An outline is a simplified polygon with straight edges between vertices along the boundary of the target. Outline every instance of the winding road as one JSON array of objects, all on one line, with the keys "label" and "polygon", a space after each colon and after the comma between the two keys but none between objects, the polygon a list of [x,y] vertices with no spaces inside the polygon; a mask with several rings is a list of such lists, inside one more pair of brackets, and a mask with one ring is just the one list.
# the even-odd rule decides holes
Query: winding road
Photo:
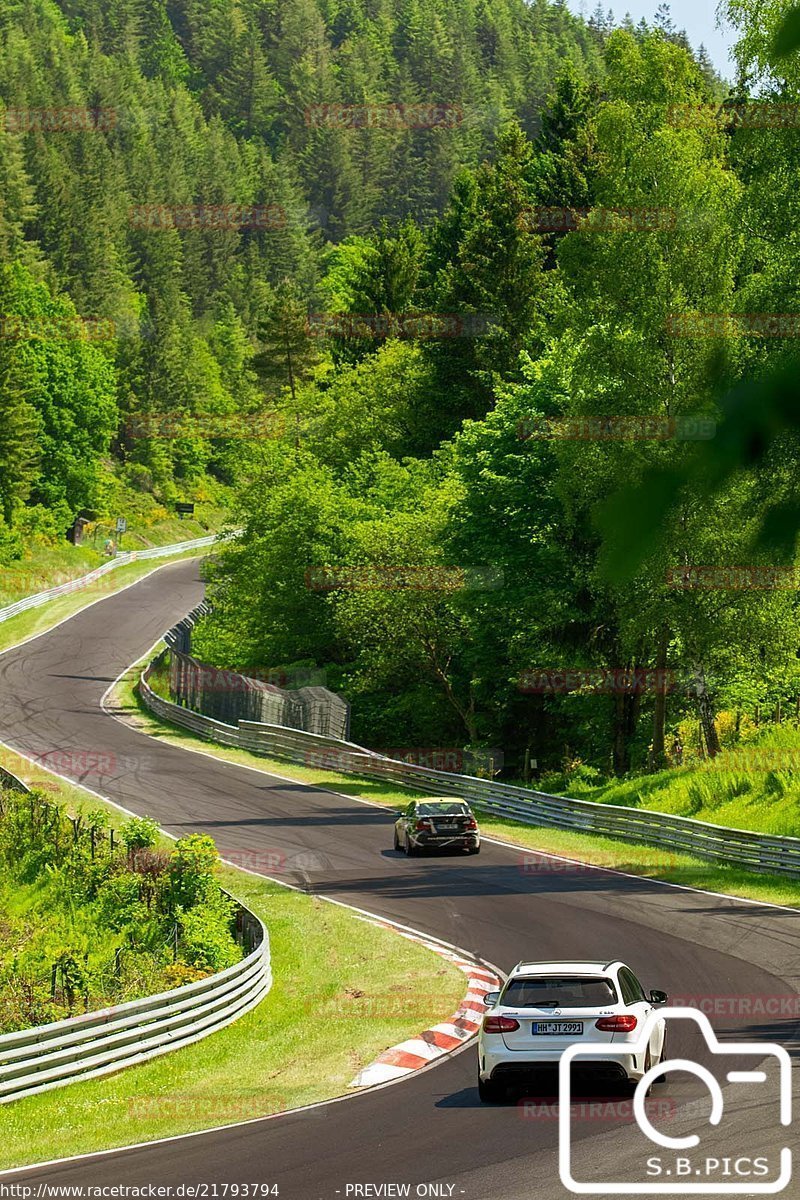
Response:
[{"label": "winding road", "polygon": [[[391,818],[386,812],[322,789],[290,782],[161,743],[116,720],[101,708],[101,698],[115,679],[203,597],[197,562],[182,560],[83,611],[46,634],[0,656],[0,740],[136,812],[150,814],[175,836],[196,830],[212,834],[224,857],[263,853],[265,875],[278,854],[303,867],[285,877],[290,882],[442,938],[507,971],[522,958],[623,958],[649,987],[661,987],[674,995],[720,997],[787,996],[800,992],[800,914],[663,885],[617,873],[576,867],[527,874],[522,850],[486,841],[480,857],[407,859],[391,851]],[[370,1090],[318,1109],[159,1144],[19,1172],[7,1179],[64,1184],[219,1184],[257,1180],[275,1182],[285,1200],[333,1200],[382,1192],[353,1191],[356,1185],[412,1184],[439,1183],[440,1195],[495,1200],[556,1200],[569,1194],[558,1179],[557,1120],[537,1106],[481,1106],[476,1098],[474,1045],[393,1086]],[[575,1125],[580,1149],[597,1178],[616,1179],[629,1136],[600,1119]],[[773,1095],[720,1132],[717,1153],[739,1152],[746,1138],[774,1150],[793,1136],[777,1128]],[[797,1019],[753,1020],[742,1014],[713,1021],[721,1037],[780,1042],[793,1052],[799,1047]],[[686,1021],[671,1030],[671,1054],[704,1056],[698,1038]],[[703,1095],[692,1076],[677,1076],[663,1087],[680,1107]],[[682,1107],[672,1125],[682,1129]]]}]

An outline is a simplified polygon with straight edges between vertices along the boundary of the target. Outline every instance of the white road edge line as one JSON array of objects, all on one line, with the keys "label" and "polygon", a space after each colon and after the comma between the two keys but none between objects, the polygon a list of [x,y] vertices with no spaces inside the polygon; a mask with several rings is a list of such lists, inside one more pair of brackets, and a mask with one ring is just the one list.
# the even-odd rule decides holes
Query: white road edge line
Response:
[{"label": "white road edge line", "polygon": [[[120,1154],[130,1151],[244,1127],[291,1116],[345,1101],[350,1101],[408,1080],[411,1074],[396,1080],[391,1080],[323,1101],[278,1113],[188,1133],[75,1156],[46,1161],[0,1171],[0,1178],[59,1165]],[[440,944],[495,971],[502,980],[506,974],[493,964],[445,940],[320,893],[310,893],[281,879],[228,863],[236,869],[294,891],[309,895],[357,913],[365,920],[388,924],[400,930]],[[625,878],[648,881],[660,886],[749,905],[791,912],[800,912],[798,908],[720,893],[625,872],[538,850],[533,852],[553,860],[581,866]],[[393,813],[397,810],[375,802],[347,795],[319,785],[305,784],[295,778],[279,775],[251,765],[235,763],[198,748],[173,745],[173,748],[201,755],[266,776],[328,793],[337,797]],[[109,798],[62,774],[42,767],[35,759],[0,740],[1,746],[71,786],[76,786],[129,816],[137,815]],[[115,592],[94,601],[40,633],[0,652],[0,656],[48,633],[96,604],[119,594],[175,562],[164,564]],[[105,714],[146,738],[150,735],[134,728],[106,707],[107,697],[135,664],[124,669],[102,696],[100,704]],[[471,1037],[463,1046],[457,1047],[431,1063],[411,1073],[415,1077],[470,1048]],[[488,837],[481,840],[516,851],[532,849],[499,839]],[[161,636],[144,656],[164,641]],[[162,829],[165,835],[176,841],[175,836]]]},{"label": "white road edge line", "polygon": [[[481,841],[517,851],[525,851],[551,860],[589,869],[607,874],[639,881],[643,880],[658,886],[731,901],[736,903],[788,912],[800,912],[800,908],[768,901],[743,897],[659,879],[649,875],[624,871],[537,849],[490,836],[482,835]],[[175,749],[208,757],[234,767],[329,794],[348,801],[379,809],[388,813],[395,813],[399,810],[379,802],[339,792],[322,784],[307,783],[295,777],[285,776],[273,771],[245,763],[239,763],[199,747],[181,745],[174,742],[162,743],[171,745]],[[146,737],[151,736],[106,706],[108,697],[132,668],[133,664],[122,672],[106,691],[101,699],[101,707],[106,714],[129,729]],[[198,736],[175,725],[176,735]],[[163,634],[146,653],[151,653],[163,640]],[[149,714],[151,720],[159,721],[154,715]],[[231,747],[219,746],[223,751]]]},{"label": "white road edge line", "polygon": [[[171,566],[206,556],[186,551],[185,557],[177,556],[153,568],[129,583],[91,601],[38,633],[32,635],[0,651],[0,658],[44,636],[98,604],[115,597],[144,581],[157,572]],[[46,604],[39,607],[46,610]],[[39,611],[36,609],[28,611]]]},{"label": "white road edge line", "polygon": [[[396,1079],[363,1087],[326,1100],[269,1115],[212,1127],[206,1129],[84,1154],[29,1164],[0,1171],[0,1179],[53,1166],[120,1154],[130,1151],[244,1127],[294,1115],[341,1102],[356,1099],[363,1095],[407,1081],[412,1076],[420,1075],[469,1048],[476,1035],[472,1034],[463,1044],[445,1052],[429,1063]],[[355,913],[358,919],[374,925],[389,926],[416,941],[433,943],[457,954],[467,961],[492,970],[501,980],[505,979],[505,973],[487,960],[451,942],[384,916],[320,893],[307,891],[282,879],[245,868],[223,859],[229,867],[255,877],[266,880],[286,889],[311,896]],[[43,767],[31,756],[0,740],[0,745],[36,767],[68,784],[79,788],[128,816],[138,815],[104,795],[62,774]],[[101,709],[110,717],[131,728],[129,724],[106,708],[107,697],[131,669],[132,664],[126,668],[108,688],[101,699]],[[164,640],[162,635],[146,653],[150,653]],[[177,837],[161,827],[161,833],[173,840]],[[133,730],[145,737],[150,736],[139,730]]]}]

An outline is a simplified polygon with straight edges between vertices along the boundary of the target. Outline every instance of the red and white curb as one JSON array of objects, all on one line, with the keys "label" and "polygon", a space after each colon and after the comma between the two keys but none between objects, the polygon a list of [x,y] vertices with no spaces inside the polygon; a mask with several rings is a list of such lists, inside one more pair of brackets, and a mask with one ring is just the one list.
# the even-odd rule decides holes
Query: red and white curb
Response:
[{"label": "red and white curb", "polygon": [[469,979],[468,990],[457,1012],[447,1021],[439,1024],[387,1050],[360,1072],[350,1084],[349,1088],[362,1088],[396,1079],[426,1066],[461,1046],[477,1033],[485,1009],[484,1000],[485,993],[500,989],[502,981],[493,971],[470,961],[437,943],[403,932],[392,926],[396,932],[446,959],[461,970]]}]

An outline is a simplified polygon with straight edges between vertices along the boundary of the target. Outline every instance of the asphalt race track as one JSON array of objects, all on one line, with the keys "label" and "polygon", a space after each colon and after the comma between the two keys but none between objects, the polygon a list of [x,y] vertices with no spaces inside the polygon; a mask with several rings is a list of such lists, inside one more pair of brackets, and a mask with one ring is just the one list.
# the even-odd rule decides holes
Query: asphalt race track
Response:
[{"label": "asphalt race track", "polygon": [[[135,812],[151,814],[176,836],[194,830],[211,833],[224,856],[263,851],[264,874],[275,875],[276,854],[285,865],[287,881],[436,935],[507,971],[521,958],[623,958],[648,987],[659,987],[676,996],[783,996],[800,992],[800,914],[658,885],[606,871],[574,868],[528,873],[522,851],[485,842],[480,857],[407,859],[392,852],[392,817],[377,808],[161,744],[103,713],[99,700],[113,681],[203,596],[196,562],[184,561],[163,568],[138,584],[86,610],[50,632],[0,657],[0,739],[37,759],[48,756],[57,770]],[[283,1200],[327,1200],[358,1195],[352,1185],[440,1183],[440,1195],[494,1200],[566,1198],[558,1176],[556,1120],[534,1106],[481,1106],[477,1100],[473,1046],[406,1081],[303,1113],[18,1174],[8,1179],[63,1184],[220,1184],[251,1181],[277,1183]],[[774,1104],[766,1102],[717,1135],[717,1152],[731,1154],[756,1136],[758,1152],[792,1142],[792,1135],[778,1128]],[[793,1052],[799,1044],[796,1017],[757,1020],[728,1016],[714,1021],[720,1036],[780,1042]],[[614,1173],[625,1154],[619,1131],[598,1120],[578,1123],[576,1135],[597,1169]],[[703,1055],[698,1038],[680,1021],[670,1032],[670,1055]],[[676,1076],[661,1087],[681,1104],[703,1093],[692,1076]]]}]

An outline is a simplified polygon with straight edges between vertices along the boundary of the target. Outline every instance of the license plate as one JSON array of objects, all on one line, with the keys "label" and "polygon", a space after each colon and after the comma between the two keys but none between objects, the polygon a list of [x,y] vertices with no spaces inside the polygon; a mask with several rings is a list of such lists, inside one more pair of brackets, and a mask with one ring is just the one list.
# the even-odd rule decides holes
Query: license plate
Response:
[{"label": "license plate", "polygon": [[569,1021],[565,1022],[553,1021],[538,1021],[532,1023],[532,1034],[537,1035],[582,1035],[583,1031],[583,1023],[579,1021]]},{"label": "license plate", "polygon": [[442,833],[455,833],[459,831],[459,826],[455,824],[441,824],[437,826],[437,830]]}]

